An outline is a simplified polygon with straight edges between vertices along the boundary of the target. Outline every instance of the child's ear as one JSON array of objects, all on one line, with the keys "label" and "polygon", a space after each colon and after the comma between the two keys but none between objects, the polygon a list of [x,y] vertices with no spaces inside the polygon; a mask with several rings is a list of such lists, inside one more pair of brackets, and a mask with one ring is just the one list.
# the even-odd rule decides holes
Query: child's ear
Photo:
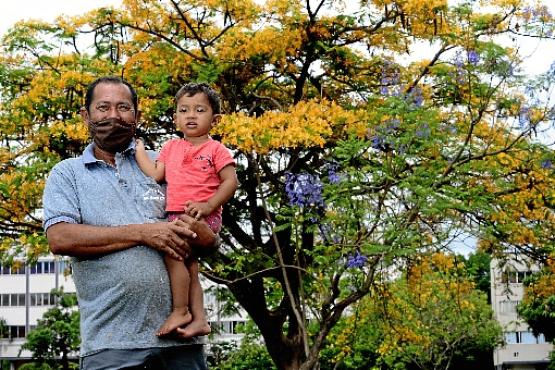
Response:
[{"label": "child's ear", "polygon": [[212,120],[211,126],[213,127],[217,125],[220,121],[222,116],[220,115],[222,114],[214,114]]}]

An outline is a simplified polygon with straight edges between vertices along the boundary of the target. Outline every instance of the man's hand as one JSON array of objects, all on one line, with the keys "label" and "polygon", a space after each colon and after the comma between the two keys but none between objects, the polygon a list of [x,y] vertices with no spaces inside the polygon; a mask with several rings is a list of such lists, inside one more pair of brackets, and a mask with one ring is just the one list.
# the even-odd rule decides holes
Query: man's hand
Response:
[{"label": "man's hand", "polygon": [[197,239],[197,234],[188,223],[178,219],[171,222],[164,222],[145,224],[141,232],[141,238],[144,244],[152,248],[165,253],[171,257],[178,260],[183,260],[191,253],[190,242]]},{"label": "man's hand", "polygon": [[210,228],[207,223],[203,221],[199,221],[192,217],[186,214],[181,214],[178,219],[186,224],[187,224],[190,231],[192,231],[197,236],[188,240],[190,246],[194,247],[195,255],[200,256],[205,256],[210,254],[216,250],[220,246],[220,241],[219,239]]}]

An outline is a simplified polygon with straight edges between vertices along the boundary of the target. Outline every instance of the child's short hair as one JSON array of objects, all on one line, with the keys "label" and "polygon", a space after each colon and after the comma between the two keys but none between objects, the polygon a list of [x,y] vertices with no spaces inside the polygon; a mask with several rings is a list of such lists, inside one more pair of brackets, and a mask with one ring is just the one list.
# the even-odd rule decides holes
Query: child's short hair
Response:
[{"label": "child's short hair", "polygon": [[178,91],[175,97],[176,104],[182,96],[193,96],[199,93],[203,93],[206,95],[210,105],[214,114],[221,114],[221,107],[220,98],[216,91],[209,86],[208,84],[204,83],[189,83],[182,86]]}]

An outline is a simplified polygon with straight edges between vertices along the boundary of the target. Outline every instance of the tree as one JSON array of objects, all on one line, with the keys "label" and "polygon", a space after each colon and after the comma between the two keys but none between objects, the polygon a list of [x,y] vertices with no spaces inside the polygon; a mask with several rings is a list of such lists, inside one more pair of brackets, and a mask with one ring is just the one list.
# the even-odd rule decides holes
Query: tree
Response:
[{"label": "tree", "polygon": [[518,314],[527,322],[535,335],[544,334],[547,341],[552,342],[555,338],[555,264],[553,259],[549,259],[547,265],[539,272],[527,278],[525,282],[525,293],[522,301],[518,304],[517,309]]},{"label": "tree", "polygon": [[465,269],[478,289],[486,294],[488,298],[488,303],[491,303],[491,287],[490,285],[491,281],[490,270],[491,256],[483,251],[478,250],[463,259],[465,267]]},{"label": "tree", "polygon": [[9,333],[9,329],[7,323],[5,319],[0,317],[0,339],[5,338],[7,337]]},{"label": "tree", "polygon": [[[553,111],[544,99],[552,88],[553,70],[531,81],[523,78],[519,50],[497,43],[499,35],[545,37],[552,32],[551,14],[541,4],[528,5],[522,0],[488,0],[479,8],[470,1],[450,6],[446,0],[363,0],[355,13],[345,10],[341,1],[232,1],[210,0],[125,1],[122,9],[102,8],[72,19],[60,18],[52,24],[31,21],[18,24],[4,37],[0,68],[1,109],[0,114],[0,227],[2,259],[25,252],[31,259],[47,250],[40,224],[40,197],[46,174],[57,161],[79,153],[87,139],[87,131],[77,114],[86,84],[100,74],[121,74],[138,87],[143,113],[140,134],[155,148],[171,133],[172,96],[185,81],[206,81],[221,91],[226,112],[216,135],[235,152],[241,189],[224,210],[224,247],[213,258],[203,261],[205,275],[228,288],[257,324],[278,369],[313,369],[329,334],[345,312],[390,277],[384,272],[407,264],[419,254],[446,247],[455,231],[475,234],[487,252],[513,247],[533,255],[550,244],[554,233],[552,149],[535,141],[533,136],[551,120]],[[414,52],[429,44],[429,58],[417,59]]]},{"label": "tree", "polygon": [[[430,256],[425,256],[415,261],[401,277],[376,289],[373,294],[362,299],[353,314],[347,319],[348,325],[331,335],[331,342],[336,350],[335,360],[343,362],[346,366],[339,368],[352,369],[377,367],[391,369],[447,369],[468,368],[469,364],[474,368],[491,368],[492,351],[502,340],[502,330],[496,320],[484,294],[475,288],[474,283],[465,276],[465,266],[452,256],[438,253]],[[485,358],[490,361],[479,363],[475,358],[483,353]],[[357,349],[362,351],[370,349],[371,354],[355,353]]]},{"label": "tree", "polygon": [[78,352],[80,343],[79,328],[79,313],[76,306],[77,302],[75,294],[66,293],[54,290],[53,293],[57,298],[57,304],[45,312],[42,319],[38,320],[37,326],[27,335],[26,340],[20,349],[32,351],[33,360],[36,362],[30,366],[34,369],[38,368],[59,369],[67,370],[78,367],[70,361],[69,356]]},{"label": "tree", "polygon": [[[553,258],[548,257],[542,270],[526,278],[524,282],[524,296],[521,302],[517,306],[518,315],[523,318],[532,330],[535,336],[544,335],[546,340],[553,343],[555,336],[555,291],[554,287],[555,279],[555,264]],[[550,352],[550,362],[548,369],[555,369],[555,351]]]},{"label": "tree", "polygon": [[240,331],[243,335],[238,348],[236,343],[229,343],[225,342],[211,345],[211,353],[220,352],[218,358],[212,358],[212,364],[209,364],[211,368],[222,370],[274,370],[275,368],[271,358],[268,353],[264,344],[260,343],[260,333],[250,320],[242,327]]}]

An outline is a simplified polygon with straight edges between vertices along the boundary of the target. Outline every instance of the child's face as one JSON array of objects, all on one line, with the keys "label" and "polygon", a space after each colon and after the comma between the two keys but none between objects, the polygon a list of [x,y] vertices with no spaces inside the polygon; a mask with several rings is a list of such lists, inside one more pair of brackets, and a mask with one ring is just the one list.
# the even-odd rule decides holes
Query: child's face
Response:
[{"label": "child's face", "polygon": [[203,93],[198,93],[192,96],[182,96],[177,103],[177,110],[174,119],[177,129],[183,132],[187,138],[196,137],[207,137],[211,128],[213,127],[219,117],[219,114],[214,114],[208,100],[207,96]]}]

